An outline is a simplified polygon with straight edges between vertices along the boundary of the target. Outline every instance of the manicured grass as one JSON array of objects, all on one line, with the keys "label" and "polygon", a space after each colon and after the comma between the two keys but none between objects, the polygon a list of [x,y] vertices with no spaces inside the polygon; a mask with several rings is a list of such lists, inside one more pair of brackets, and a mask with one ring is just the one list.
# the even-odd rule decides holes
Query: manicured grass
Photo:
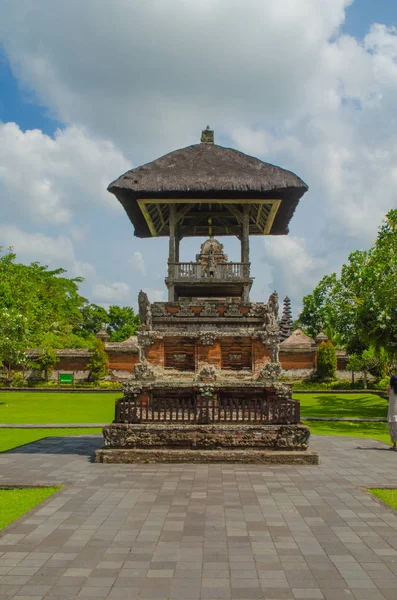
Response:
[{"label": "manicured grass", "polygon": [[361,438],[368,438],[378,440],[385,443],[390,444],[390,438],[387,423],[361,422],[324,422],[302,421],[309,426],[312,434],[335,436],[345,436]]},{"label": "manicured grass", "polygon": [[301,411],[302,417],[308,416],[319,417],[344,417],[367,418],[386,418],[388,407],[388,401],[373,394],[340,394],[336,392],[333,394],[322,394],[318,393],[310,394],[304,394],[294,393],[293,398],[300,401]]},{"label": "manicured grass", "polygon": [[2,529],[9,524],[24,514],[57,491],[61,486],[56,487],[13,489],[0,489],[0,529]]},{"label": "manicured grass", "polygon": [[88,393],[22,392],[0,392],[0,423],[26,423],[30,424],[75,423],[110,423],[114,417],[114,406],[116,398],[122,397],[122,392],[118,391],[104,394],[92,392]]},{"label": "manicured grass", "polygon": [[0,429],[0,452],[13,449],[22,445],[30,443],[46,437],[51,437],[94,434],[101,433],[102,429],[98,428],[58,428],[50,429],[39,428],[35,429]]},{"label": "manicured grass", "polygon": [[391,489],[373,488],[369,488],[368,491],[372,494],[376,496],[397,511],[397,489]]}]

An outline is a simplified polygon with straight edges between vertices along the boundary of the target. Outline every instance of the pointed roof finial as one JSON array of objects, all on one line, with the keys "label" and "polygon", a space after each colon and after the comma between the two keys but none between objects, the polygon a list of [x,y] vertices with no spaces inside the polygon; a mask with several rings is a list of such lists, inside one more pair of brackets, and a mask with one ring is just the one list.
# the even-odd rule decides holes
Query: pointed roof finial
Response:
[{"label": "pointed roof finial", "polygon": [[214,144],[214,130],[211,130],[209,125],[207,125],[206,129],[202,131],[201,138],[201,143],[212,144]]}]

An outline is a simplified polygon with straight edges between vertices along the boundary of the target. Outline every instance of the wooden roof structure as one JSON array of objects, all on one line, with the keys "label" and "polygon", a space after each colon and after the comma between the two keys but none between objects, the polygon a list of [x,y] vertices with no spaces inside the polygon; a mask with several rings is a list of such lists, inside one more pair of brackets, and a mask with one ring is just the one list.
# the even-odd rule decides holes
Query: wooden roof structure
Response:
[{"label": "wooden roof structure", "polygon": [[317,346],[316,345],[315,341],[304,333],[299,327],[285,340],[280,344],[280,349],[289,349],[287,348],[296,349],[309,349]]},{"label": "wooden roof structure", "polygon": [[108,190],[116,196],[123,206],[135,229],[135,235],[142,238],[169,235],[170,205],[175,204],[177,225],[180,237],[206,236],[210,233],[216,236],[240,234],[244,205],[249,205],[249,235],[274,235],[287,234],[289,222],[301,197],[309,187],[294,173],[247,155],[234,149],[213,144],[213,132],[207,128],[203,133],[201,143],[174,151],[152,162],[128,171],[110,184]]}]

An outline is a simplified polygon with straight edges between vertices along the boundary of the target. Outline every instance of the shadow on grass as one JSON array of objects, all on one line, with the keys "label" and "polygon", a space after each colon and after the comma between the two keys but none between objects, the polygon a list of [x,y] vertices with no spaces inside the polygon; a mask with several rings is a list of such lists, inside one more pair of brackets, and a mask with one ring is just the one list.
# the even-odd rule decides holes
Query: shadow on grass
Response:
[{"label": "shadow on grass", "polygon": [[346,436],[351,437],[375,439],[383,442],[389,444],[390,442],[388,427],[388,423],[370,422],[308,422],[304,423],[310,427],[312,434],[336,436]]},{"label": "shadow on grass", "polygon": [[96,450],[103,447],[103,439],[100,434],[86,435],[78,436],[64,436],[44,437],[40,439],[5,451],[1,453],[3,456],[9,454],[46,454],[69,455],[75,455],[91,457]]},{"label": "shadow on grass", "polygon": [[309,399],[316,404],[305,406],[304,397],[300,397],[301,403],[301,412],[302,416],[334,417],[383,418],[387,417],[388,404],[387,400],[371,395],[362,395],[359,397],[354,397],[326,394],[328,395],[312,394]]}]

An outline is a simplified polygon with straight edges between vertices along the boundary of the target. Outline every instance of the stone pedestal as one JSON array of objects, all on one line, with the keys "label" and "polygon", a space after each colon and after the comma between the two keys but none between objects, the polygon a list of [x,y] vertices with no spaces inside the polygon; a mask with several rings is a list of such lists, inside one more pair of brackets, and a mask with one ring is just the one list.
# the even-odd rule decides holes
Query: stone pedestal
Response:
[{"label": "stone pedestal", "polygon": [[103,429],[104,449],[96,451],[96,462],[249,462],[289,464],[318,464],[318,454],[309,450],[310,429],[304,425],[207,424],[129,424],[113,423]]}]

